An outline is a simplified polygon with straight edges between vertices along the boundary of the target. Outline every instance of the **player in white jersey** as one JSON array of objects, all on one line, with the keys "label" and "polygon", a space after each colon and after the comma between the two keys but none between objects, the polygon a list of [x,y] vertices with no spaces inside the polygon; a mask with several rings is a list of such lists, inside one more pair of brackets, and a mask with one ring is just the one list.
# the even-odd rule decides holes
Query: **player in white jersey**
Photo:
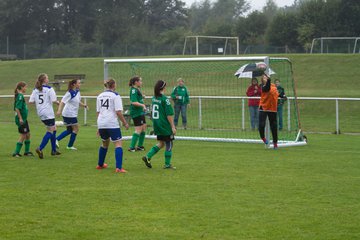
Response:
[{"label": "player in white jersey", "polygon": [[67,149],[72,150],[78,150],[73,146],[75,141],[79,130],[78,119],[77,120],[78,115],[79,105],[87,109],[87,105],[82,102],[81,103],[80,87],[81,83],[80,79],[74,79],[68,82],[68,90],[63,97],[59,105],[57,113],[58,117],[62,114],[64,125],[68,128],[56,137],[56,145],[59,146],[58,142],[70,134],[70,139],[67,146]]},{"label": "player in white jersey", "polygon": [[122,166],[123,155],[122,142],[122,137],[118,119],[119,117],[126,129],[130,128],[124,117],[122,113],[123,109],[122,101],[120,95],[115,91],[116,87],[116,83],[114,79],[110,79],[105,81],[106,90],[97,97],[96,107],[97,111],[97,117],[98,133],[102,140],[102,146],[100,146],[99,151],[98,166],[95,168],[100,169],[106,168],[108,165],[104,163],[110,141],[111,140],[114,144],[115,148],[116,168],[116,172],[126,173],[126,171]]},{"label": "player in white jersey", "polygon": [[52,104],[54,103],[59,104],[57,100],[56,94],[53,88],[47,85],[49,81],[47,74],[39,74],[38,78],[29,100],[29,103],[34,103],[36,107],[37,113],[41,120],[47,127],[47,131],[42,140],[41,144],[36,150],[37,154],[41,160],[43,157],[43,150],[47,144],[50,139],[51,141],[51,149],[52,147],[51,155],[61,155],[56,149],[56,135],[55,116]]}]

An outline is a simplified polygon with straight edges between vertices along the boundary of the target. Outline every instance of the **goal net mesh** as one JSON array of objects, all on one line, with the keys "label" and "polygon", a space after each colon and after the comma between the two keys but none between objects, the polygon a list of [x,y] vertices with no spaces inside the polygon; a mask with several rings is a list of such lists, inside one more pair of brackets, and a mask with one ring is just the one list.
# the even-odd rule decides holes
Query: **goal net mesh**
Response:
[{"label": "goal net mesh", "polygon": [[[165,80],[167,84],[165,95],[170,96],[173,89],[177,84],[177,79],[182,77],[190,95],[190,104],[187,109],[187,119],[186,130],[183,126],[182,116],[179,116],[176,138],[218,141],[260,142],[258,131],[251,130],[250,118],[246,91],[251,82],[251,78],[237,78],[234,74],[242,65],[265,60],[265,58],[202,58],[170,59],[137,59],[105,60],[105,77],[117,80],[117,90],[122,97],[125,108],[123,113],[128,114],[129,98],[129,89],[128,82],[131,77],[135,75],[141,76],[143,80],[142,93],[146,95],[145,104],[150,105],[153,94],[153,88],[157,79]],[[272,79],[279,78],[288,98],[283,107],[283,130],[279,132],[279,142],[296,141],[299,131],[299,122],[297,105],[295,99],[295,90],[290,60],[281,58],[266,58],[271,68],[276,74],[272,75]],[[152,124],[149,113],[147,115],[148,135],[152,134]]]}]

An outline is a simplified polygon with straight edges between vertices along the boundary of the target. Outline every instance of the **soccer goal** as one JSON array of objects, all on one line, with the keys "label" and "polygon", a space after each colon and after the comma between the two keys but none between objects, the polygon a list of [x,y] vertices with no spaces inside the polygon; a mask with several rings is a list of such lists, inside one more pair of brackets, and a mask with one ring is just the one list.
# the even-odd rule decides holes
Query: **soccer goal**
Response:
[{"label": "soccer goal", "polygon": [[[117,90],[122,97],[125,106],[129,104],[129,92],[128,81],[134,75],[140,75],[143,80],[142,92],[148,96],[145,100],[145,104],[150,104],[154,86],[156,81],[160,79],[167,81],[166,95],[170,96],[173,89],[177,84],[177,79],[182,78],[190,94],[190,104],[187,109],[187,118],[186,129],[182,127],[182,116],[179,117],[176,139],[210,141],[237,142],[262,143],[258,131],[251,130],[250,118],[246,93],[247,89],[251,82],[251,78],[238,78],[234,74],[244,64],[262,61],[266,62],[274,72],[272,79],[279,78],[289,99],[284,103],[283,118],[283,130],[279,132],[279,146],[301,145],[305,144],[300,125],[299,112],[296,96],[295,85],[292,73],[292,64],[288,58],[274,58],[266,57],[220,57],[198,58],[160,58],[138,59],[104,59],[104,78],[114,78],[117,82]],[[147,121],[148,127],[147,137],[151,137],[152,123],[149,118]],[[265,131],[270,140],[269,131]]]},{"label": "soccer goal", "polygon": [[350,53],[354,54],[356,53],[360,53],[360,47],[359,45],[360,37],[322,37],[320,38],[314,38],[312,42],[310,53]]},{"label": "soccer goal", "polygon": [[183,50],[183,55],[188,54],[193,55],[197,55],[201,54],[204,55],[209,54],[214,55],[218,54],[223,55],[227,54],[232,55],[234,54],[239,55],[239,37],[209,36],[186,36],[185,38]]}]

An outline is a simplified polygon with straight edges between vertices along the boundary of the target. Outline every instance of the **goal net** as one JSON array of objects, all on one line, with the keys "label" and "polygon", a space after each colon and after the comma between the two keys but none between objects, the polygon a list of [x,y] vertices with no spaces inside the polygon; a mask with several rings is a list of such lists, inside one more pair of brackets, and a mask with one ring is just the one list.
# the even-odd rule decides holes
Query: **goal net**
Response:
[{"label": "goal net", "polygon": [[314,38],[312,42],[310,53],[352,53],[350,54],[360,53],[360,37],[323,37],[319,38]]},{"label": "goal net", "polygon": [[239,55],[239,37],[233,37],[211,36],[186,36],[185,38],[183,50],[183,55]]},{"label": "goal net", "polygon": [[[292,145],[303,142],[300,126],[298,109],[291,63],[287,58],[253,57],[214,57],[210,58],[160,58],[138,59],[104,59],[104,78],[114,78],[117,82],[117,90],[122,97],[125,108],[129,107],[129,89],[128,82],[131,77],[135,75],[141,76],[143,80],[142,92],[146,95],[145,104],[151,104],[151,98],[155,82],[160,79],[165,80],[167,84],[165,95],[170,96],[173,89],[177,84],[177,79],[182,78],[190,94],[190,104],[187,109],[187,118],[186,129],[182,127],[182,117],[179,116],[176,139],[217,141],[261,143],[258,131],[251,130],[250,117],[246,92],[252,78],[237,78],[234,74],[243,64],[265,61],[275,73],[272,77],[280,79],[288,99],[284,104],[283,111],[283,130],[279,132],[279,145]],[[147,137],[151,137],[152,129],[152,120],[147,119],[148,128]]]}]

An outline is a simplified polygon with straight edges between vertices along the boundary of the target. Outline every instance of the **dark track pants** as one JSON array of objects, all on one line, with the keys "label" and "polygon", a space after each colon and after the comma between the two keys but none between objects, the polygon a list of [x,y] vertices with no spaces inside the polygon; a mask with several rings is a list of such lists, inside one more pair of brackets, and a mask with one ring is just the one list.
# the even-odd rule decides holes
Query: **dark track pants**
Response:
[{"label": "dark track pants", "polygon": [[278,142],[277,127],[277,114],[276,112],[260,111],[259,112],[259,129],[260,137],[263,138],[265,137],[265,132],[266,118],[268,117],[269,119],[270,127],[272,134],[273,139],[273,143],[277,143]]}]

